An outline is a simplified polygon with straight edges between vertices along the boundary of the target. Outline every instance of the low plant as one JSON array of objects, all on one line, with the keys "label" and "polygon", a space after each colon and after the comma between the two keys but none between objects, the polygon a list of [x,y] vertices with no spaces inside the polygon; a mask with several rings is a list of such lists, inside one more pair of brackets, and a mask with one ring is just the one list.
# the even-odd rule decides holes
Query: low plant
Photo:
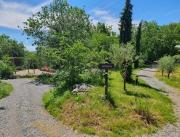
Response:
[{"label": "low plant", "polygon": [[80,75],[81,79],[82,82],[85,83],[91,84],[94,85],[103,85],[103,75],[101,71],[96,69],[92,69],[94,70],[86,70]]},{"label": "low plant", "polygon": [[4,97],[8,96],[13,89],[13,87],[9,84],[4,83],[0,81],[0,99]]},{"label": "low plant", "polygon": [[42,74],[36,77],[38,78],[36,80],[41,83],[46,84],[53,84],[54,81],[53,76],[52,74],[51,74],[46,73]]},{"label": "low plant", "polygon": [[7,78],[11,78],[13,74],[14,70],[14,68],[8,64],[3,62],[4,61],[0,61],[0,78],[7,79]]}]

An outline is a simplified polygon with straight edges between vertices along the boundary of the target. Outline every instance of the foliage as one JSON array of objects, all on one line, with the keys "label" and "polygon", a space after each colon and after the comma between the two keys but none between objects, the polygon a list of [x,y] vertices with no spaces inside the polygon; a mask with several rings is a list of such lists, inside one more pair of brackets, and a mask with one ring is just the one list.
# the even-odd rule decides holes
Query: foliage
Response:
[{"label": "foliage", "polygon": [[169,78],[171,73],[174,71],[175,67],[175,59],[173,57],[169,56],[165,56],[159,60],[159,68],[160,68],[162,72],[162,76],[163,76],[163,72],[166,71],[168,74],[168,78]]},{"label": "foliage", "polygon": [[178,65],[175,69],[170,78],[169,78],[162,76],[160,72],[159,71],[156,73],[156,77],[160,80],[173,87],[178,88],[180,89],[180,83],[179,85],[180,81],[180,66]]},{"label": "foliage", "polygon": [[1,58],[6,55],[10,57],[23,57],[25,53],[25,48],[23,44],[22,43],[18,43],[17,41],[10,39],[11,38],[5,35],[0,35],[0,58]]},{"label": "foliage", "polygon": [[135,47],[136,51],[136,56],[138,56],[138,58],[135,62],[135,68],[138,68],[139,66],[139,59],[140,55],[141,41],[141,35],[142,31],[141,33],[142,29],[141,31],[142,27],[142,23],[144,22],[141,21],[138,27],[136,37],[136,49]]},{"label": "foliage", "polygon": [[41,11],[35,14],[25,22],[24,32],[29,36],[34,38],[35,39],[35,43],[33,44],[37,44],[43,46],[55,48],[62,49],[62,50],[68,46],[72,46],[74,42],[79,41],[85,41],[90,35],[91,25],[89,20],[89,16],[85,13],[85,10],[76,7],[70,6],[66,0],[53,0],[50,5],[43,7]]},{"label": "foliage", "polygon": [[132,31],[132,11],[133,5],[131,4],[131,0],[126,0],[126,3],[121,16],[119,24],[120,34],[120,43],[122,44],[126,44],[131,41],[132,35],[131,37]]},{"label": "foliage", "polygon": [[180,23],[173,23],[168,25],[160,26],[155,22],[150,22],[144,21],[142,27],[141,46],[141,50],[140,48],[141,53],[144,57],[145,62],[149,63],[153,61],[158,60],[165,55],[175,55],[177,51],[176,51],[175,47],[178,41],[180,41],[180,36],[179,38],[180,30]]},{"label": "foliage", "polygon": [[43,46],[39,46],[37,49],[37,56],[38,66],[41,67],[47,66],[51,68],[58,69],[60,68],[59,61],[60,63],[61,57],[61,52],[56,48],[48,48]]},{"label": "foliage", "polygon": [[108,26],[104,23],[98,22],[98,23],[95,27],[95,29],[97,33],[106,34],[108,36],[110,36],[112,33],[112,27]]},{"label": "foliage", "polygon": [[86,70],[81,74],[80,75],[82,82],[83,82],[94,85],[103,85],[103,76],[102,72],[96,69],[91,69],[93,70]]},{"label": "foliage", "polygon": [[174,58],[176,62],[176,63],[180,63],[180,55],[175,55]]},{"label": "foliage", "polygon": [[103,100],[102,96],[104,95],[104,87],[102,86],[94,88],[94,89],[86,94],[82,95],[73,95],[68,91],[64,92],[64,94],[59,95],[59,90],[54,89],[44,95],[43,100],[44,103],[49,112],[61,120],[65,124],[72,127],[77,130],[84,133],[96,135],[100,136],[106,136],[110,137],[119,136],[127,137],[142,136],[143,134],[156,132],[159,127],[164,125],[169,122],[173,123],[175,120],[173,112],[173,106],[172,102],[168,98],[168,97],[160,93],[156,90],[149,87],[141,81],[138,87],[132,84],[128,84],[128,94],[124,94],[124,91],[122,90],[123,84],[123,80],[120,76],[119,72],[112,72],[110,76],[110,90],[111,96],[115,102],[117,108],[112,108],[107,100]]},{"label": "foliage", "polygon": [[4,97],[8,96],[13,89],[12,85],[5,83],[4,83],[0,81],[0,99],[2,99]]},{"label": "foliage", "polygon": [[26,52],[25,63],[24,62],[25,68],[29,69],[27,70],[31,69],[36,69],[38,67],[38,63],[37,56],[35,52]]},{"label": "foliage", "polygon": [[7,79],[7,78],[11,78],[13,74],[14,70],[14,68],[8,64],[3,62],[3,61],[0,60],[0,78]]},{"label": "foliage", "polygon": [[37,76],[36,80],[41,83],[44,84],[53,84],[54,82],[54,80],[52,74],[50,74],[44,73],[46,74],[42,74],[38,76]]},{"label": "foliage", "polygon": [[124,80],[124,90],[126,90],[126,82],[131,80],[131,76],[132,72],[131,72],[132,70],[131,69],[133,62],[133,61],[135,54],[133,46],[130,44],[125,45],[127,46],[120,47],[120,48],[116,46],[116,47],[113,48],[113,61],[120,70],[120,72]]}]

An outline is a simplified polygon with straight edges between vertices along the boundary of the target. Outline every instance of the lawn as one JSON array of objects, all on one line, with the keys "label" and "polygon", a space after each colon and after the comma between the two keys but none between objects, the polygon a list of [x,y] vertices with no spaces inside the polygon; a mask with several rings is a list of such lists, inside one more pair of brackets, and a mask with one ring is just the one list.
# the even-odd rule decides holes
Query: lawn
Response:
[{"label": "lawn", "polygon": [[13,89],[13,88],[10,84],[4,83],[0,81],[0,99],[2,99],[4,97],[8,96],[11,92]]},{"label": "lawn", "polygon": [[134,137],[138,135],[148,134],[156,132],[158,129],[167,123],[173,123],[176,121],[173,110],[173,106],[171,100],[166,96],[160,93],[156,90],[149,87],[141,80],[139,86],[132,84],[127,85],[128,92],[123,91],[123,82],[120,76],[119,72],[112,71],[110,75],[110,91],[111,98],[114,102],[116,107],[113,107],[108,101],[104,99],[104,87],[96,87],[90,91],[86,94],[80,95],[73,95],[68,91],[64,92],[63,95],[60,91],[54,90],[48,92],[44,95],[43,100],[45,106],[52,115],[56,117],[60,120],[65,124],[80,132],[88,134],[97,135],[101,137]]},{"label": "lawn", "polygon": [[162,81],[169,85],[180,89],[180,65],[178,66],[177,66],[173,74],[172,73],[169,79],[168,78],[166,73],[163,77],[160,71],[157,72],[156,75],[157,78]]}]

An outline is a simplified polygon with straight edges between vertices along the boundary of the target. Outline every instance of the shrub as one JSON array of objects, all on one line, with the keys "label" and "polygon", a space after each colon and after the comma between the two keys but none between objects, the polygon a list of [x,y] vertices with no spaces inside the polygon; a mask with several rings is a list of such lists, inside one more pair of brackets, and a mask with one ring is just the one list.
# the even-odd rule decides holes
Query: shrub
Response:
[{"label": "shrub", "polygon": [[103,85],[103,76],[101,71],[96,69],[92,69],[94,70],[86,70],[80,75],[82,82],[95,85]]},{"label": "shrub", "polygon": [[7,78],[11,78],[13,74],[14,70],[12,66],[8,65],[9,64],[2,62],[4,61],[0,61],[0,78],[7,79]]},{"label": "shrub", "polygon": [[161,58],[158,63],[159,64],[159,68],[160,68],[162,72],[162,77],[164,72],[165,70],[168,74],[168,78],[169,78],[171,73],[174,71],[175,67],[175,61],[174,57],[169,56],[165,56]]},{"label": "shrub", "polygon": [[176,63],[180,63],[180,55],[175,55],[174,58],[176,62]]},{"label": "shrub", "polygon": [[46,74],[42,74],[37,77],[37,81],[44,84],[52,84],[53,82],[53,76],[50,74],[44,73]]}]

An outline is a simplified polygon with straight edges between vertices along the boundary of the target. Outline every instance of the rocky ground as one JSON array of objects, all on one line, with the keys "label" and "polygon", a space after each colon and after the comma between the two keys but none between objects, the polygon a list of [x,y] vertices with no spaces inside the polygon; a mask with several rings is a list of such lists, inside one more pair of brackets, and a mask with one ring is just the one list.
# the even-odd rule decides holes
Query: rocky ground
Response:
[{"label": "rocky ground", "polygon": [[16,80],[11,80],[5,81],[12,84],[14,88],[14,90],[10,96],[1,100],[0,101],[0,137],[85,137],[85,135],[81,135],[77,133],[69,128],[65,126],[60,122],[55,119],[51,116],[49,114],[44,108],[42,104],[42,99],[43,93],[50,89],[52,87],[45,85],[40,85],[36,83],[29,79],[14,79]]}]

